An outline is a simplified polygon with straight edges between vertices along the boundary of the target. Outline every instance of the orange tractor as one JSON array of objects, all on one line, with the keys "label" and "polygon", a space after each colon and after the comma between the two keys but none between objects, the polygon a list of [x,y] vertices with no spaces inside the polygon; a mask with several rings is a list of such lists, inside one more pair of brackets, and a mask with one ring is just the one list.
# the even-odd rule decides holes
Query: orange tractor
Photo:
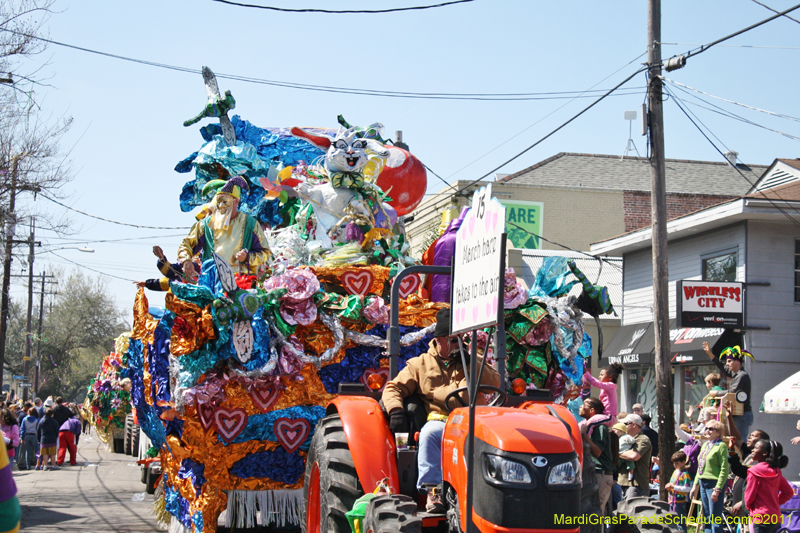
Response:
[{"label": "orange tractor", "polygon": [[[482,385],[476,389],[478,364],[470,365],[469,386],[453,391],[445,401],[450,411],[443,434],[442,451],[443,484],[441,488],[446,511],[437,515],[424,512],[426,496],[420,496],[416,490],[417,462],[413,433],[407,449],[399,449],[378,399],[379,393],[365,391],[363,385],[340,388],[340,396],[327,407],[327,415],[318,425],[307,456],[304,494],[305,516],[302,530],[307,533],[349,533],[352,527],[346,516],[358,498],[382,485],[390,493],[370,499],[360,530],[366,533],[407,533],[424,531],[533,533],[553,530],[578,532],[574,520],[581,512],[582,438],[576,421],[566,408],[553,404],[547,391],[531,391],[544,393],[544,397],[509,396],[504,390]],[[392,376],[397,374],[398,337],[397,312],[394,308],[389,333],[389,350]],[[421,427],[419,405],[412,398],[405,403],[411,427]],[[436,267],[412,267],[403,272],[448,273],[450,268]],[[488,406],[475,406],[474,400],[478,392],[495,394]],[[462,397],[466,391],[472,399],[468,408]],[[396,294],[400,284],[395,282],[392,290]],[[393,307],[399,296],[393,294]]]}]

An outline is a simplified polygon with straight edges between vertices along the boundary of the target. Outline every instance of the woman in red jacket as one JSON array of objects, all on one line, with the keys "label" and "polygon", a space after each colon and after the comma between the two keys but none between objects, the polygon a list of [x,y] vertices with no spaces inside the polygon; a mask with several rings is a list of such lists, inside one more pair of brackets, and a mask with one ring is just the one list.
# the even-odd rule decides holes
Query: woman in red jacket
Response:
[{"label": "woman in red jacket", "polygon": [[744,499],[752,521],[753,533],[775,533],[780,529],[782,517],[779,507],[793,496],[793,488],[782,475],[780,470],[788,465],[788,457],[784,456],[781,444],[775,441],[760,440],[754,445],[753,456],[759,463],[750,467],[747,472],[747,483]]}]

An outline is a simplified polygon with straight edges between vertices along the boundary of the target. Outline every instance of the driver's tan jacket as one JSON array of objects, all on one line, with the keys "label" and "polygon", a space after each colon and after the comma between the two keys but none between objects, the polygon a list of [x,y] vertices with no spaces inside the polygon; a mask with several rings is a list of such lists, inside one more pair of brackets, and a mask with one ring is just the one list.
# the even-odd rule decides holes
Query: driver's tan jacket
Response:
[{"label": "driver's tan jacket", "polygon": [[[459,387],[465,387],[467,383],[463,367],[460,362],[445,366],[444,362],[438,357],[436,349],[431,341],[428,352],[408,360],[406,367],[392,380],[387,383],[382,395],[384,406],[388,413],[397,408],[403,409],[403,400],[416,392],[424,400],[428,414],[433,413],[445,414],[444,401],[448,394]],[[500,387],[500,375],[488,364],[484,368],[480,383]],[[478,404],[485,405],[484,395],[478,394]],[[454,398],[451,402],[451,407],[460,406]],[[463,392],[462,398],[465,402],[468,396]],[[479,356],[478,363],[480,364],[482,360]]]}]

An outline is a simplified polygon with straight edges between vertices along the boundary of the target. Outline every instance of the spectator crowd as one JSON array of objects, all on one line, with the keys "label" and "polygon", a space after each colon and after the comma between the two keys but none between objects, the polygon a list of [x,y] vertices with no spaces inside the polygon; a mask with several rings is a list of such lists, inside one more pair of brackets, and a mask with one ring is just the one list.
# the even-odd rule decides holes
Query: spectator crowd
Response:
[{"label": "spectator crowd", "polygon": [[49,397],[43,401],[36,397],[32,402],[12,401],[0,401],[0,428],[11,468],[21,470],[59,470],[65,463],[69,454],[69,465],[73,466],[77,465],[77,445],[81,434],[88,434],[88,420],[75,403],[66,403],[62,397]]},{"label": "spectator crowd", "polygon": [[[702,512],[704,533],[721,533],[728,530],[725,526],[726,517],[746,517],[752,533],[776,533],[781,525],[781,506],[794,495],[793,489],[780,472],[788,463],[781,444],[773,440],[761,429],[750,430],[753,420],[750,404],[750,379],[742,365],[745,352],[737,348],[725,350],[721,361],[707,351],[721,372],[709,374],[704,381],[709,392],[702,403],[686,412],[691,423],[676,426],[676,451],[671,458],[674,470],[666,486],[671,511],[683,517],[689,517],[691,502],[697,502],[694,518]],[[619,364],[600,370],[599,379],[586,372],[583,384],[600,389],[600,398],[586,397],[579,409],[583,439],[589,447],[597,478],[601,508],[606,515],[624,500],[656,494],[659,470],[658,453],[658,433],[650,427],[650,419],[640,404],[633,404],[631,413],[618,412],[616,382],[623,369]],[[722,374],[732,380],[727,392],[720,387]],[[736,416],[728,392],[741,404]],[[800,436],[791,443],[800,444]]]}]

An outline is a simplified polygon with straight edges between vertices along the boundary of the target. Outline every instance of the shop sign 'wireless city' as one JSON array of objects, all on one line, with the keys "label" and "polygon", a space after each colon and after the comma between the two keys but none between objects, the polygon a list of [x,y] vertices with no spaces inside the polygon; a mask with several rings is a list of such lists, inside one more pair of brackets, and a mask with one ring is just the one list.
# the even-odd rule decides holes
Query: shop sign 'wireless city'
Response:
[{"label": "shop sign 'wireless city'", "polygon": [[677,282],[677,315],[679,319],[679,326],[686,328],[739,328],[744,326],[744,284],[740,282],[722,282],[682,280]]}]

